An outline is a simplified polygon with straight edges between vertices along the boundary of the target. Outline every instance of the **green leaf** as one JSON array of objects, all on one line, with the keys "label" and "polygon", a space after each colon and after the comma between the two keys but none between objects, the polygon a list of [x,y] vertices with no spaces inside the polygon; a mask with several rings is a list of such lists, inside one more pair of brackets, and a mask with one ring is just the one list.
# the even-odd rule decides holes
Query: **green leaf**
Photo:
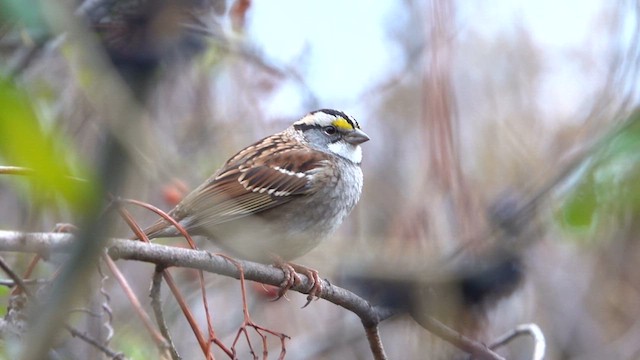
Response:
[{"label": "green leaf", "polygon": [[[45,132],[40,124],[36,115],[26,94],[9,81],[0,79],[0,131],[0,157],[7,161],[6,165],[27,167],[35,173],[27,178],[34,184],[35,196],[40,200],[48,199],[50,194],[59,195],[74,210],[80,212],[85,211],[96,199],[98,192],[96,188],[96,182],[87,170],[77,161],[71,166],[72,160],[78,158],[72,155],[68,142],[59,134]],[[83,171],[78,175],[87,180],[82,181],[72,177],[72,168]]]},{"label": "green leaf", "polygon": [[[4,286],[0,286],[0,299],[4,299],[3,300],[3,304],[7,304],[4,302],[5,298],[7,301],[11,291],[12,290],[8,287]],[[6,315],[7,311],[7,306],[0,306],[0,317],[4,317]]]},{"label": "green leaf", "polygon": [[631,218],[640,218],[640,109],[627,120],[627,126],[608,143],[591,160],[591,164],[585,171],[573,190],[566,198],[560,212],[560,222],[564,229],[576,233],[583,234],[587,232],[593,234],[605,227],[610,227],[604,230],[616,229]]},{"label": "green leaf", "polygon": [[586,231],[590,229],[594,226],[598,204],[596,198],[596,194],[592,181],[586,181],[578,187],[566,201],[562,210],[562,216],[563,224],[572,231]]}]

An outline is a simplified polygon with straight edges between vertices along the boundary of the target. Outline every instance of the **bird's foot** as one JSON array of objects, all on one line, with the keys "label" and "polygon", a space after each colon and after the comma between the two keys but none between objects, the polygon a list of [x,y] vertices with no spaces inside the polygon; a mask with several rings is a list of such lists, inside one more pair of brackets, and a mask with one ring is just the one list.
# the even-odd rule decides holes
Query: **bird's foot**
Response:
[{"label": "bird's foot", "polygon": [[280,285],[280,290],[277,297],[274,301],[279,299],[285,295],[288,290],[295,286],[301,285],[302,281],[298,273],[302,273],[309,279],[310,283],[309,289],[305,291],[308,293],[307,301],[303,308],[309,305],[312,300],[319,298],[322,292],[322,280],[320,279],[318,271],[298,264],[286,262],[279,262],[275,265],[283,270],[285,277],[284,281]]}]

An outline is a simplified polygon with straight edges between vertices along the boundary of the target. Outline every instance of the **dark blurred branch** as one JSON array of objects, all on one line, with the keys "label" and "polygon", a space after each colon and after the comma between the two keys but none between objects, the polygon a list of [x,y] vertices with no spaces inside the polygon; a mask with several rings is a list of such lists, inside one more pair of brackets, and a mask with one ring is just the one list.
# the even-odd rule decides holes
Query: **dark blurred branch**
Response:
[{"label": "dark blurred branch", "polygon": [[[129,240],[111,239],[107,242],[109,256],[115,260],[134,260],[152,263],[162,267],[179,267],[197,269],[239,279],[240,273],[237,265],[224,257],[207,252]],[[346,289],[331,284],[323,280],[321,297],[354,313],[360,318],[366,332],[372,351],[376,359],[385,359],[384,350],[376,329],[379,323],[396,313],[386,308],[374,307],[365,299]],[[74,236],[70,234],[52,233],[24,233],[9,231],[0,231],[0,251],[47,253],[66,252],[73,248]],[[494,353],[481,343],[466,338],[433,319],[433,326],[426,329],[479,359],[502,359]],[[285,280],[282,270],[266,265],[247,261],[236,260],[243,270],[245,279],[275,286],[279,286]],[[290,289],[304,294],[311,286],[310,279],[299,273],[302,282]]]}]

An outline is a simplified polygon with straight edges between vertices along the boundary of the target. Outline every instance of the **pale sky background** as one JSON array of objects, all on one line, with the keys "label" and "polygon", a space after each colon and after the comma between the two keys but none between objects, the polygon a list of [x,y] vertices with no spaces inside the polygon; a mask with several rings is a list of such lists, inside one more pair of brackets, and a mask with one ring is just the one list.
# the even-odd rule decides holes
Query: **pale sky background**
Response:
[{"label": "pale sky background", "polygon": [[[389,73],[399,70],[401,52],[390,38],[388,30],[393,21],[403,21],[403,7],[393,0],[316,1],[312,0],[261,0],[252,3],[247,30],[248,36],[264,54],[266,58],[282,64],[298,64],[301,56],[304,60],[303,74],[310,88],[319,98],[320,106],[328,106],[358,112],[364,105],[358,96]],[[597,86],[593,79],[600,79],[608,64],[604,56],[593,64],[593,73],[587,74],[572,64],[571,54],[573,50],[592,51],[596,57],[606,50],[605,36],[598,32],[598,15],[603,9],[603,0],[493,0],[489,1],[458,1],[456,7],[457,17],[463,34],[470,32],[491,38],[512,30],[515,25],[521,25],[529,31],[533,39],[544,52],[545,74],[540,85],[540,100],[545,102],[545,108],[562,113],[572,113],[591,89]],[[301,111],[294,100],[299,92],[294,84],[281,87],[268,104],[266,111],[275,115],[297,116]]]}]

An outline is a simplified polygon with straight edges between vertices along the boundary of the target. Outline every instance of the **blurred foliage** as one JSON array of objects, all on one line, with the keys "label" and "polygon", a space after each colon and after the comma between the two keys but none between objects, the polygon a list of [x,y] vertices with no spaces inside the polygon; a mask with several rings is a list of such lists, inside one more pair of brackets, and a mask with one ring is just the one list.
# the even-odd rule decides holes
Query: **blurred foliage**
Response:
[{"label": "blurred foliage", "polygon": [[116,335],[113,340],[114,347],[118,349],[127,356],[127,359],[136,360],[158,358],[158,351],[155,347],[149,346],[144,337],[144,334],[137,332],[133,329],[129,328],[116,333]]},{"label": "blurred foliage", "polygon": [[[0,157],[4,160],[5,165],[25,167],[35,172],[27,178],[34,184],[31,189],[34,193],[28,197],[40,201],[48,199],[51,194],[59,195],[72,210],[80,213],[93,203],[98,193],[96,186],[97,182],[93,178],[87,168],[80,163],[72,152],[66,140],[63,136],[52,131],[45,131],[41,125],[34,109],[26,94],[13,83],[6,80],[0,80],[0,109],[4,109],[0,114]],[[72,168],[78,172],[82,179],[74,178]]]},{"label": "blurred foliage", "polygon": [[0,23],[16,22],[23,25],[30,38],[40,38],[44,37],[49,33],[49,29],[43,15],[43,9],[32,1],[12,0],[0,0]]},{"label": "blurred foliage", "polygon": [[575,187],[569,195],[561,209],[560,218],[563,228],[575,233],[595,233],[604,226],[621,226],[620,222],[629,216],[636,218],[640,215],[640,163],[640,110],[636,110],[627,121],[628,125],[618,134],[595,156]]},{"label": "blurred foliage", "polygon": [[[7,298],[10,294],[11,290],[11,288],[5,286],[1,286],[0,289],[0,298],[3,299]],[[0,306],[0,317],[4,317],[6,314],[8,309],[6,307],[2,306],[1,308]]]}]

